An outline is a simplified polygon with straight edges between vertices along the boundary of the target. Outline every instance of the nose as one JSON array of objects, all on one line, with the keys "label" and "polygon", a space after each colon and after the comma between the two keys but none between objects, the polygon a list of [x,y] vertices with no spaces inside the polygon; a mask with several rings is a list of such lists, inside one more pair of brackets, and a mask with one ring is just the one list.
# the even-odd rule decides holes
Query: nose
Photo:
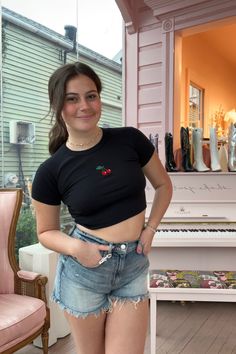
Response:
[{"label": "nose", "polygon": [[86,99],[87,98],[81,98],[79,104],[79,110],[82,111],[87,110],[89,107],[89,105]]}]

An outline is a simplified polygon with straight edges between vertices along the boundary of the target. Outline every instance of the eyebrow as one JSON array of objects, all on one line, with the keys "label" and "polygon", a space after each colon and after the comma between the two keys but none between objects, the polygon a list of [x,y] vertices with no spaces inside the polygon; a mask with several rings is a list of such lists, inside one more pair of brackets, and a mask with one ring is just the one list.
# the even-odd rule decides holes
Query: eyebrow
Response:
[{"label": "eyebrow", "polygon": [[[69,92],[65,94],[65,96],[70,95],[75,95],[79,96],[79,94],[77,93],[71,92]],[[91,90],[87,92],[86,93],[86,94],[95,93],[99,93],[95,90]]]}]

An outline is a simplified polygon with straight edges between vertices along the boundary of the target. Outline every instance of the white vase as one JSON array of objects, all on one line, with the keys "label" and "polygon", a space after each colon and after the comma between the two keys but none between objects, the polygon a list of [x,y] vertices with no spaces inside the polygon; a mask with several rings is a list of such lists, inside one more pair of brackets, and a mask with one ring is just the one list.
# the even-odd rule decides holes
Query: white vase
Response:
[{"label": "white vase", "polygon": [[216,129],[215,127],[211,127],[210,130],[210,148],[211,166],[211,170],[216,172],[217,171],[221,171],[221,167],[219,159],[218,145],[218,141],[216,133]]},{"label": "white vase", "polygon": [[220,146],[219,153],[219,161],[221,166],[221,170],[224,172],[228,172],[228,155],[227,150],[224,143]]}]

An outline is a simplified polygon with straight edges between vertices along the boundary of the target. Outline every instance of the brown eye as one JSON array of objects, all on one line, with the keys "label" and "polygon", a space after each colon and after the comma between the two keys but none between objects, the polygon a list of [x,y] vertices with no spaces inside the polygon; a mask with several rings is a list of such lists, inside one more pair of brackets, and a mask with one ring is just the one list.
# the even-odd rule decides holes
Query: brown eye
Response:
[{"label": "brown eye", "polygon": [[66,102],[77,103],[78,102],[78,98],[74,96],[66,96],[65,100]]},{"label": "brown eye", "polygon": [[89,94],[86,98],[88,99],[86,100],[93,101],[94,101],[98,99],[99,98],[98,94],[92,93],[94,94]]}]

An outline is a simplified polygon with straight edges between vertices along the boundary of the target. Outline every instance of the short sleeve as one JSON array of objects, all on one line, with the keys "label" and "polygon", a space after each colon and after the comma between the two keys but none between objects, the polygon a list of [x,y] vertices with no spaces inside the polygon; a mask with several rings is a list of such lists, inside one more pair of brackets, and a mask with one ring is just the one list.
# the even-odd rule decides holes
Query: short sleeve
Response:
[{"label": "short sleeve", "polygon": [[141,167],[145,166],[148,162],[152,156],[154,152],[155,148],[154,146],[144,133],[142,133],[139,129],[133,128],[132,128],[134,136],[134,140],[135,148],[138,154]]},{"label": "short sleeve", "polygon": [[61,203],[61,196],[58,190],[56,179],[44,164],[40,165],[37,171],[33,180],[32,187],[32,198],[40,202],[51,205],[60,205]]}]

